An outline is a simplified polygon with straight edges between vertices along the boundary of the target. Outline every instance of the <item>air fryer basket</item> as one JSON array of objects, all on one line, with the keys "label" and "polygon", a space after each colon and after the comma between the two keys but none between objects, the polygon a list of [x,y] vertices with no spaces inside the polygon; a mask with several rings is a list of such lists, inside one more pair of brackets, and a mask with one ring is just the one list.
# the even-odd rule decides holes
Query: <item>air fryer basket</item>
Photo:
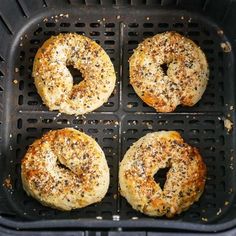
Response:
[{"label": "air fryer basket", "polygon": [[[227,229],[236,225],[235,176],[235,129],[228,132],[224,125],[224,118],[235,122],[234,55],[233,51],[236,41],[235,21],[236,1],[193,0],[72,0],[0,0],[0,113],[1,117],[0,144],[1,149],[0,166],[1,179],[0,198],[0,223],[4,226],[22,229],[30,229],[69,227],[73,228],[84,227],[162,228],[168,228],[204,231],[218,231]],[[186,141],[199,149],[207,165],[207,181],[205,191],[199,202],[195,203],[189,210],[172,219],[148,217],[133,210],[124,198],[120,197],[118,190],[118,172],[119,162],[130,145],[146,133],[160,130],[175,130],[180,132]],[[85,208],[68,212],[61,212],[43,206],[23,192],[20,176],[20,163],[29,144],[49,130],[72,126],[94,137],[104,150],[111,171],[111,181],[108,193],[102,202]],[[115,90],[107,103],[97,110],[85,116],[70,116],[51,111],[45,107],[36,91],[32,77],[32,65],[36,51],[46,39],[61,32],[77,32],[96,40],[108,53],[114,65],[117,75],[117,84]],[[138,98],[129,83],[129,76],[128,60],[133,50],[144,38],[152,36],[157,33],[171,30],[176,31],[194,40],[206,54],[210,69],[210,78],[206,91],[198,104],[191,108],[180,107],[173,113],[157,113]],[[229,53],[222,49],[230,43]],[[79,75],[75,73],[78,80]]]}]

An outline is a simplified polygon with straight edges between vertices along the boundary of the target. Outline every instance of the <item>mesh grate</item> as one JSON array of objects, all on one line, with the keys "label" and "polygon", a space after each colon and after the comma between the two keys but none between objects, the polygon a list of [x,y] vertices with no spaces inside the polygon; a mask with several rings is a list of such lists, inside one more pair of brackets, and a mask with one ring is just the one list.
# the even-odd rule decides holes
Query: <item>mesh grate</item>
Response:
[{"label": "mesh grate", "polygon": [[[199,148],[208,168],[208,177],[205,191],[203,197],[186,212],[175,219],[186,222],[213,222],[220,221],[231,205],[234,196],[233,169],[234,162],[231,151],[234,146],[233,133],[228,134],[222,120],[228,113],[234,120],[233,111],[229,109],[234,103],[232,90],[225,90],[233,87],[230,78],[232,78],[232,54],[223,52],[220,46],[221,42],[226,40],[224,36],[217,33],[218,29],[211,23],[194,15],[172,11],[158,11],[148,14],[144,11],[120,11],[116,16],[110,12],[91,14],[82,10],[80,16],[72,10],[65,14],[58,12],[52,15],[49,11],[45,17],[31,23],[19,37],[17,46],[13,48],[12,63],[12,72],[7,83],[8,91],[5,101],[5,112],[4,121],[6,125],[4,132],[5,141],[3,149],[4,154],[7,158],[2,161],[4,176],[10,175],[13,182],[13,191],[4,190],[5,203],[11,211],[15,220],[44,219],[98,218],[109,219],[127,219],[148,218],[132,209],[118,193],[118,164],[128,147],[139,138],[148,132],[160,130],[175,130],[180,132],[187,142]],[[61,212],[41,206],[38,202],[26,195],[22,188],[20,177],[20,162],[29,144],[49,130],[70,126],[82,131],[94,137],[105,151],[111,174],[111,181],[108,193],[102,202],[82,209],[69,212]],[[69,116],[55,112],[50,112],[43,104],[37,92],[31,77],[33,60],[36,52],[45,40],[60,32],[76,32],[92,38],[104,48],[113,62],[117,75],[117,84],[115,90],[107,103],[97,110],[87,116]],[[191,108],[179,107],[173,114],[159,114],[145,104],[137,97],[128,80],[128,59],[139,42],[145,38],[169,30],[174,30],[191,38],[200,46],[206,54],[210,67],[210,81],[202,99],[197,105]],[[0,69],[0,76],[4,75]],[[5,209],[4,214],[8,213]]]}]

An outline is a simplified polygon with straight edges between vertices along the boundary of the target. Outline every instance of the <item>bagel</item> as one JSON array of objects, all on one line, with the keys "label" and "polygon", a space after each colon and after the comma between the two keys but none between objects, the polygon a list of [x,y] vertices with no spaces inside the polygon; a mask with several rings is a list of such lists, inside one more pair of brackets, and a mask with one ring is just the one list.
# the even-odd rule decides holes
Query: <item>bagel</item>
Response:
[{"label": "bagel", "polygon": [[105,195],[108,189],[109,183],[109,169],[103,152],[99,145],[90,136],[71,128],[65,128],[65,129],[50,131],[44,135],[41,139],[36,140],[29,148],[25,156],[22,161],[21,168],[21,175],[23,187],[27,194],[33,197],[46,206],[61,210],[67,211],[78,208],[81,208],[100,201]]},{"label": "bagel", "polygon": [[[124,196],[134,209],[150,216],[163,216],[172,217],[188,209],[194,202],[198,200],[203,192],[206,178],[206,167],[197,149],[192,147],[185,143],[178,132],[172,131],[162,131],[158,132],[150,133],[140,139],[129,148],[120,164],[119,176],[120,192],[122,196]],[[154,175],[162,168],[170,168],[167,174],[165,183],[163,189],[160,186],[154,179]]]},{"label": "bagel", "polygon": [[[113,65],[109,57],[103,49],[94,41],[84,36],[73,33],[68,33],[66,34],[60,34],[57,36],[53,36],[47,40],[37,52],[33,64],[33,76],[37,90],[43,101],[50,110],[58,110],[63,113],[79,115],[87,113],[92,111],[103,105],[103,103],[107,101],[115,86],[116,77]],[[79,84],[73,85],[73,78],[67,66],[72,66],[81,72],[83,79]]]},{"label": "bagel", "polygon": [[175,32],[165,32],[144,40],[137,48],[134,52],[129,61],[130,69],[130,82],[138,96],[147,104],[152,107],[158,112],[171,112],[175,110],[178,105],[191,106],[195,105],[201,98],[206,88],[209,75],[208,64],[205,56],[202,50],[191,40]]}]

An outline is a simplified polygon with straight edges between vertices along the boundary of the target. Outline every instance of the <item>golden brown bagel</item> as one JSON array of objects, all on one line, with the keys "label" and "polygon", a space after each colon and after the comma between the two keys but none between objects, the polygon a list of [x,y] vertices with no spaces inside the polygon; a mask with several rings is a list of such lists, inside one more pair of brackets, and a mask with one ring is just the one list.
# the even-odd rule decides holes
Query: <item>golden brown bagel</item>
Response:
[{"label": "golden brown bagel", "polygon": [[206,88],[209,74],[207,61],[205,56],[201,49],[191,40],[174,32],[165,32],[144,40],[135,50],[129,61],[130,67],[130,82],[138,96],[146,103],[156,109],[157,112],[173,112],[179,104],[186,106],[192,106],[198,102],[202,96]]},{"label": "golden brown bagel", "polygon": [[101,201],[108,189],[109,183],[109,169],[103,152],[99,145],[90,136],[71,128],[66,128],[64,129],[51,131],[46,134],[40,139],[36,140],[29,148],[25,156],[22,161],[21,168],[21,174],[23,186],[26,192],[44,205],[61,210],[70,210],[83,207]]},{"label": "golden brown bagel", "polygon": [[[33,72],[36,88],[44,103],[48,106],[50,110],[58,110],[61,112],[69,114],[84,114],[92,111],[103,105],[103,103],[107,101],[115,86],[116,77],[113,65],[109,57],[103,49],[94,41],[84,36],[73,33],[66,34],[60,34],[57,36],[53,36],[46,41],[38,51],[34,59]],[[67,67],[71,65],[82,73],[83,80],[78,84],[73,85],[73,78]]]},{"label": "golden brown bagel", "polygon": [[[124,196],[134,209],[151,216],[163,216],[172,217],[188,209],[193,203],[199,199],[204,189],[206,177],[206,167],[197,149],[190,146],[184,142],[178,132],[172,131],[162,131],[147,134],[132,145],[126,153],[120,165],[119,176],[120,191],[122,196]],[[170,168],[167,174],[166,180],[163,189],[155,181],[153,177],[158,170],[166,167]]]}]

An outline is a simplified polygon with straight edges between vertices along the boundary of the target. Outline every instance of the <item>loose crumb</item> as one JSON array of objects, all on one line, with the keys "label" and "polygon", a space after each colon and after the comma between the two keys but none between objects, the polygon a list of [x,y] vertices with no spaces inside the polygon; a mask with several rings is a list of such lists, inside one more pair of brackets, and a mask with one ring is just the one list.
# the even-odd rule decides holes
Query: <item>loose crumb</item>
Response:
[{"label": "loose crumb", "polygon": [[118,215],[113,215],[113,221],[119,221],[120,220],[120,216]]},{"label": "loose crumb", "polygon": [[13,80],[14,85],[15,84],[18,84],[18,80],[14,79],[16,80]]},{"label": "loose crumb", "polygon": [[148,129],[152,129],[153,128],[151,124],[149,123],[147,123],[147,127]]},{"label": "loose crumb", "polygon": [[114,194],[113,197],[115,199],[117,199],[117,194]]},{"label": "loose crumb", "polygon": [[[111,123],[111,121],[109,120],[107,120],[103,122],[105,126],[106,125],[110,125]],[[100,122],[102,121],[101,119]]]},{"label": "loose crumb", "polygon": [[231,131],[233,127],[233,123],[228,119],[224,119],[224,126],[227,130],[229,133]]},{"label": "loose crumb", "polygon": [[228,53],[231,52],[231,47],[230,43],[226,41],[226,42],[221,43],[220,45],[224,52]]},{"label": "loose crumb", "polygon": [[222,211],[221,208],[220,208],[216,214],[219,215],[220,215]]},{"label": "loose crumb", "polygon": [[234,106],[230,106],[230,107],[231,112],[234,108]]},{"label": "loose crumb", "polygon": [[224,34],[223,30],[218,30],[217,33],[219,35],[223,35]]},{"label": "loose crumb", "polygon": [[120,19],[120,15],[119,15],[115,18]]},{"label": "loose crumb", "polygon": [[150,20],[149,16],[148,18],[147,16],[146,20]]},{"label": "loose crumb", "polygon": [[127,108],[131,109],[133,106],[132,104],[127,104]]},{"label": "loose crumb", "polygon": [[201,218],[203,222],[204,221],[207,222],[208,220],[209,219],[203,217]]},{"label": "loose crumb", "polygon": [[16,74],[17,73],[19,72],[19,68],[16,67],[15,70]]},{"label": "loose crumb", "polygon": [[226,206],[230,203],[228,201],[225,201],[224,205]]},{"label": "loose crumb", "polygon": [[181,16],[181,19],[184,20],[184,16]]},{"label": "loose crumb", "polygon": [[4,187],[8,189],[12,189],[12,182],[10,176],[10,175],[4,180],[3,185]]}]

